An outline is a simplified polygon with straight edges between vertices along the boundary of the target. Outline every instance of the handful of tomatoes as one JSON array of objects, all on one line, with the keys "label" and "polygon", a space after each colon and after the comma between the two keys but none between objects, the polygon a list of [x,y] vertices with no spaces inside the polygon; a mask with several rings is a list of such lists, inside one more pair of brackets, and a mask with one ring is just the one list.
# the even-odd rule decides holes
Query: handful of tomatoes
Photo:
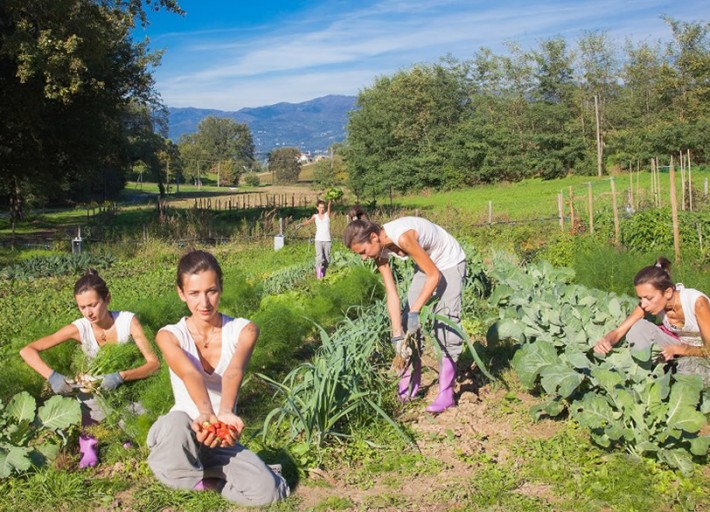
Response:
[{"label": "handful of tomatoes", "polygon": [[212,423],[208,422],[204,422],[203,426],[207,432],[214,434],[216,438],[222,441],[226,440],[230,433],[233,437],[237,438],[237,428],[233,425],[224,423],[219,421]]}]

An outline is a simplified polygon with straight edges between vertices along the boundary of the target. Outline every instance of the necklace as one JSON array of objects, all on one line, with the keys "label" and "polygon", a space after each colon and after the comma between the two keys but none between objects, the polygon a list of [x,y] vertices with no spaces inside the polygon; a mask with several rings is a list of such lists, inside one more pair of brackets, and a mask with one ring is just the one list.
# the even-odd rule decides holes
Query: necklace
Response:
[{"label": "necklace", "polygon": [[195,331],[188,325],[188,329],[193,339],[196,343],[200,343],[204,349],[208,348],[210,343],[217,333],[217,328],[213,328],[210,333],[206,335]]},{"label": "necklace", "polygon": [[[110,331],[113,327],[113,325],[111,326],[107,329],[101,327],[95,324],[94,334],[96,339],[99,344],[104,344],[107,342],[108,336],[108,331]],[[101,334],[97,334],[96,329],[101,329]]]}]

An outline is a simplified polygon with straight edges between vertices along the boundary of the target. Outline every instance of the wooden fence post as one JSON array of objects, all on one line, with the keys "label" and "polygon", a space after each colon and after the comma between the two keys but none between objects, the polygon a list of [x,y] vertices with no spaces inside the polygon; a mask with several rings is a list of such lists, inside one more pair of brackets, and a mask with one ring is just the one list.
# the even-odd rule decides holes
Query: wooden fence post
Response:
[{"label": "wooden fence post", "polygon": [[686,186],[685,173],[684,160],[683,151],[679,151],[679,156],[681,176],[681,210],[684,211],[686,202]]},{"label": "wooden fence post", "polygon": [[672,155],[671,157],[669,169],[670,189],[670,196],[672,217],[675,258],[676,263],[680,261],[681,255],[680,253],[679,236],[678,213],[676,191],[675,174],[673,159]]},{"label": "wooden fence post", "polygon": [[615,186],[614,178],[609,178],[611,183],[612,203],[614,224],[615,240],[615,244],[618,245],[619,241],[619,222],[617,202]]},{"label": "wooden fence post", "polygon": [[653,204],[656,204],[656,162],[652,157],[651,160],[651,196],[653,199]]},{"label": "wooden fence post", "polygon": [[656,185],[657,201],[657,207],[662,207],[661,185],[660,172],[660,168],[658,164],[658,158],[656,158],[656,177],[657,181]]},{"label": "wooden fence post", "polygon": [[589,221],[589,225],[590,233],[592,234],[594,233],[593,214],[593,202],[592,187],[592,183],[588,181],[588,199]]},{"label": "wooden fence post", "polygon": [[686,165],[687,163],[688,179],[689,201],[689,210],[693,212],[693,198],[692,179],[691,162],[690,155],[690,151],[688,148],[687,152]]}]

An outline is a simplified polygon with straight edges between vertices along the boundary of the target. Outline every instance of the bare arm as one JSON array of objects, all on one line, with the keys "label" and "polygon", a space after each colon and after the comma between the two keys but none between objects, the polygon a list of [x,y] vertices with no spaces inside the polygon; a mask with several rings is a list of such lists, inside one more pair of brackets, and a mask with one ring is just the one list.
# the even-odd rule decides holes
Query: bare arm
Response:
[{"label": "bare arm", "polygon": [[67,341],[72,340],[79,343],[80,337],[79,329],[74,324],[70,324],[50,335],[31,342],[20,350],[20,355],[29,366],[46,379],[48,379],[53,369],[42,360],[40,353],[41,352]]},{"label": "bare arm", "polygon": [[126,381],[141,379],[147,377],[157,371],[160,365],[159,361],[143,331],[142,326],[138,318],[134,316],[131,322],[130,331],[133,338],[137,346],[145,360],[144,364],[134,369],[124,370],[119,372],[120,376]]},{"label": "bare arm", "polygon": [[598,354],[605,354],[609,352],[630,329],[633,325],[645,316],[643,309],[638,305],[632,312],[618,327],[607,334],[597,342],[594,348],[594,352]]},{"label": "bare arm", "polygon": [[315,218],[315,214],[314,214],[307,220],[302,223],[301,226],[304,226],[314,222]]},{"label": "bare arm", "polygon": [[329,217],[331,214],[331,206],[332,200],[329,199],[327,205],[327,213]]},{"label": "bare arm", "polygon": [[391,268],[387,259],[377,261],[377,266],[378,270],[382,276],[386,293],[386,301],[388,314],[390,318],[393,336],[399,336],[403,335],[402,323],[400,307],[400,302]]},{"label": "bare arm", "polygon": [[409,305],[410,312],[419,312],[426,303],[433,295],[440,279],[441,275],[439,270],[429,256],[420,245],[417,240],[418,234],[413,230],[409,230],[402,235],[397,243],[398,246],[412,258],[422,272],[425,274],[426,278],[423,288],[414,303]]},{"label": "bare arm", "polygon": [[222,391],[220,407],[218,416],[224,414],[233,412],[238,399],[239,391],[250,359],[257,341],[259,333],[259,329],[255,324],[250,322],[241,331],[235,352],[222,377]]}]

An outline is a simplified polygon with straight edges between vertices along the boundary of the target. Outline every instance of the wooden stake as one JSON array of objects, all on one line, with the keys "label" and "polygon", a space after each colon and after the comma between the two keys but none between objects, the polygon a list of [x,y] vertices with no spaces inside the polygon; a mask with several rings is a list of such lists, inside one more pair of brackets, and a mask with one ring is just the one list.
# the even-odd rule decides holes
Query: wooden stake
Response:
[{"label": "wooden stake", "polygon": [[680,252],[679,233],[678,214],[676,190],[675,176],[675,172],[672,155],[671,157],[669,169],[670,189],[670,196],[672,216],[675,259],[676,263],[680,261],[681,256]]},{"label": "wooden stake", "polygon": [[593,213],[593,202],[592,187],[592,183],[588,181],[588,202],[589,220],[589,224],[590,234],[594,234]]},{"label": "wooden stake", "polygon": [[681,176],[681,210],[684,211],[686,202],[686,183],[685,178],[684,157],[682,151],[680,151],[679,156]]},{"label": "wooden stake", "polygon": [[658,165],[658,158],[656,158],[656,198],[658,202],[657,206],[658,206],[660,209],[663,204],[663,201],[661,201],[661,169]]},{"label": "wooden stake", "polygon": [[693,212],[693,197],[692,180],[691,161],[689,148],[687,151],[687,156],[686,160],[688,175],[688,180],[689,202],[689,210]]},{"label": "wooden stake", "polygon": [[569,186],[569,193],[570,215],[570,221],[571,229],[574,230],[575,228],[575,216],[574,207],[573,190],[572,186]]},{"label": "wooden stake", "polygon": [[614,223],[615,239],[615,244],[618,245],[619,241],[619,220],[617,202],[615,186],[614,178],[613,177],[610,179],[611,183],[612,203]]},{"label": "wooden stake", "polygon": [[640,197],[639,196],[639,181],[641,178],[641,160],[637,158],[636,161],[636,208],[638,208],[639,204]]},{"label": "wooden stake", "polygon": [[602,148],[602,141],[600,125],[600,115],[598,101],[598,97],[595,93],[594,100],[595,109],[596,127],[597,151],[597,159],[598,177],[602,177],[602,163],[603,159]]},{"label": "wooden stake", "polygon": [[651,160],[651,195],[653,199],[654,205],[655,203],[655,162],[653,158]]}]

